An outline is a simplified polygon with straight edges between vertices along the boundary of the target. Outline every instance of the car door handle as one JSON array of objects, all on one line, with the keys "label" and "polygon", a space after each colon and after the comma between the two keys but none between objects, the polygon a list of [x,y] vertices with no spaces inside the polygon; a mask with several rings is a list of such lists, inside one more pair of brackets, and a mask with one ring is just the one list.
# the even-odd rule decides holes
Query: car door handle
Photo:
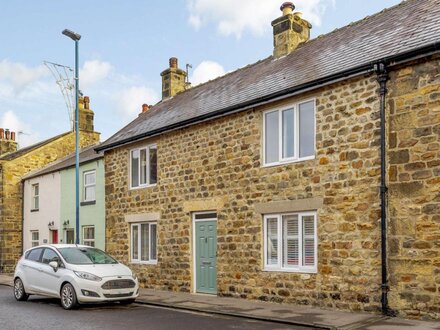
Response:
[{"label": "car door handle", "polygon": [[39,273],[40,272],[43,272],[43,269],[42,268],[38,268]]}]

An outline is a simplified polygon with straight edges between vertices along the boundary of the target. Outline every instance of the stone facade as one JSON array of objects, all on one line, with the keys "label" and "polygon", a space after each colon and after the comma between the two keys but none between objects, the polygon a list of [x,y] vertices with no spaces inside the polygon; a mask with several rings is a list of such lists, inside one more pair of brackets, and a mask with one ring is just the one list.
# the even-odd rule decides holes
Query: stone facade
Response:
[{"label": "stone facade", "polygon": [[[186,292],[194,292],[193,273],[192,211],[216,210],[218,216],[217,233],[217,295],[361,311],[379,312],[381,308],[380,213],[380,130],[378,87],[374,74],[341,82],[313,92],[161,135],[154,140],[147,140],[105,152],[106,184],[106,245],[109,252],[125,263],[130,264],[130,234],[126,216],[136,214],[161,214],[158,224],[156,265],[130,265],[137,274],[143,287]],[[439,276],[439,198],[438,59],[401,69],[391,74],[389,112],[389,171],[390,177],[389,214],[391,263],[390,268],[391,291],[390,307],[404,315],[438,318]],[[263,271],[263,210],[271,202],[277,206],[304,201],[306,205],[315,205],[321,199],[321,205],[318,209],[318,270],[316,274]],[[262,167],[262,115],[264,110],[310,98],[316,99],[316,157],[312,160],[270,167]],[[152,187],[129,190],[129,149],[156,142],[158,150],[158,184]]]},{"label": "stone facade", "polygon": [[430,62],[407,67],[392,73],[389,84],[389,175],[390,259],[391,303],[393,307],[411,317],[430,317],[440,318],[440,70],[440,56]]}]

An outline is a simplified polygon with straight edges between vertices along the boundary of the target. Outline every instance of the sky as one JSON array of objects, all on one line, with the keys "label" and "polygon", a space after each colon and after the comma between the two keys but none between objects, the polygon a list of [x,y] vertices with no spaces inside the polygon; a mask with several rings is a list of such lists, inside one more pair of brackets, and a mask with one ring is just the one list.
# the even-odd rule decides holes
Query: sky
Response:
[{"label": "sky", "polygon": [[[154,104],[161,99],[161,72],[168,67],[169,57],[178,57],[180,68],[185,69],[186,64],[192,65],[188,75],[193,86],[270,56],[273,49],[271,21],[281,15],[279,8],[283,0],[92,0],[37,0],[1,0],[0,13],[0,127],[16,131],[20,148],[70,130],[68,110],[56,80],[45,65],[44,60],[74,68],[74,42],[60,33],[65,27],[82,35],[79,45],[80,91],[90,97],[90,107],[95,113],[95,130],[101,133],[101,142],[105,140],[138,116],[143,103]],[[303,18],[312,23],[311,39],[399,3],[399,0],[297,0],[295,11],[303,12]]]}]

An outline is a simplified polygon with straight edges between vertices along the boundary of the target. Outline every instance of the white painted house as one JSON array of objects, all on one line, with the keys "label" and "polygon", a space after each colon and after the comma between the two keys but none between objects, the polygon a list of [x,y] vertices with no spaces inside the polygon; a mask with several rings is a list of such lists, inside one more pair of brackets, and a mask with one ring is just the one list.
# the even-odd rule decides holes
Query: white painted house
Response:
[{"label": "white painted house", "polygon": [[60,222],[60,199],[61,193],[60,172],[54,172],[32,178],[24,179],[23,184],[23,251],[33,246],[49,243],[59,243],[59,238],[61,225]]}]

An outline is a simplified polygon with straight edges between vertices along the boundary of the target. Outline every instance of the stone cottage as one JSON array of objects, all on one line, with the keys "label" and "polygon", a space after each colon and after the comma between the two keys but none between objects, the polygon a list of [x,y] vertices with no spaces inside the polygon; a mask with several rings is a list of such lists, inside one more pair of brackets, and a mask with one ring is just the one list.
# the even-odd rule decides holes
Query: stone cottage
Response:
[{"label": "stone cottage", "polygon": [[[72,130],[30,146],[17,150],[17,144],[15,141],[15,134],[10,132],[3,134],[1,129],[0,132],[0,185],[0,272],[9,273],[13,272],[15,265],[22,253],[22,223],[23,219],[22,208],[23,207],[22,200],[23,189],[22,184],[22,177],[28,173],[36,169],[41,168],[50,163],[66,156],[75,150],[75,134]],[[87,146],[99,142],[99,133],[94,131],[94,115],[93,111],[89,109],[89,97],[80,98],[80,120],[79,124],[80,130],[80,146]],[[45,191],[39,191],[38,194],[43,195]]]},{"label": "stone cottage", "polygon": [[440,2],[436,0],[408,0],[396,6],[309,41],[311,25],[296,12],[292,3],[282,4],[282,16],[273,21],[274,52],[272,56],[204,84],[190,88],[175,58],[170,60],[170,67],[162,73],[163,98],[97,148],[105,152],[106,226],[106,245],[109,252],[132,267],[139,277],[142,286],[157,289],[210,294],[349,310],[380,312],[418,318],[440,318],[440,33]]}]

